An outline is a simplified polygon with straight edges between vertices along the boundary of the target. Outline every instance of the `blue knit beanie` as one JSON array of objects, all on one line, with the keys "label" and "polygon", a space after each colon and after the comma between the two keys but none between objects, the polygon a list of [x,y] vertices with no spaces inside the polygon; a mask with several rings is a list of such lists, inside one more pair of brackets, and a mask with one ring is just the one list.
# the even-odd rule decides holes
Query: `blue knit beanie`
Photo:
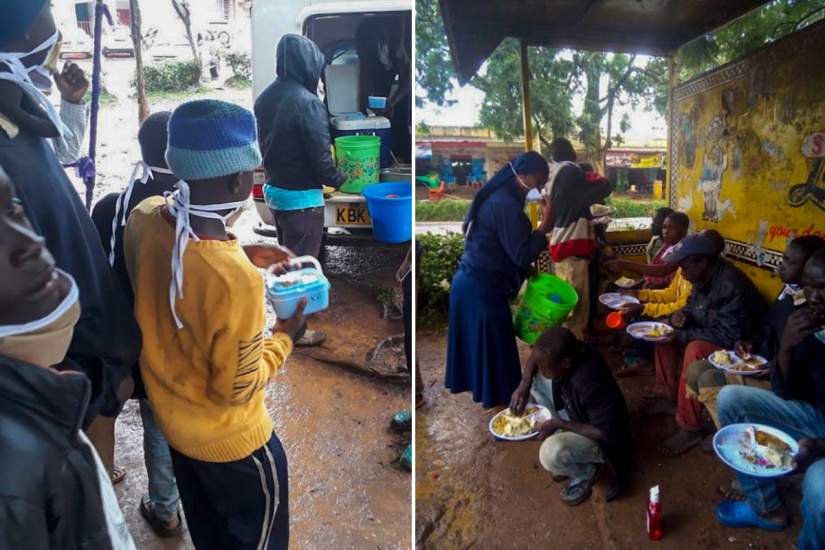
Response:
[{"label": "blue knit beanie", "polygon": [[262,159],[257,140],[256,122],[253,113],[239,106],[218,100],[197,100],[182,104],[174,110],[168,124],[168,142],[166,158],[169,169],[179,178],[189,181],[220,177],[253,170],[261,164]]},{"label": "blue knit beanie", "polygon": [[30,28],[36,18],[43,8],[47,0],[3,0],[2,11],[2,17],[0,17],[0,45],[4,45],[11,42],[24,35]]}]

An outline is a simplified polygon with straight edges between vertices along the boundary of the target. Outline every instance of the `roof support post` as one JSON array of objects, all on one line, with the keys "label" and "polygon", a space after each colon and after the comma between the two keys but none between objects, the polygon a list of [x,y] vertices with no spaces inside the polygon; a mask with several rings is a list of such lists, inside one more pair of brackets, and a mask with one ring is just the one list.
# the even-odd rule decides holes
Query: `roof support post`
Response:
[{"label": "roof support post", "polygon": [[664,182],[664,199],[666,204],[670,205],[671,197],[671,192],[674,174],[672,169],[673,147],[673,133],[675,129],[675,122],[674,118],[675,112],[674,97],[674,90],[678,83],[677,72],[677,67],[675,59],[676,53],[674,50],[668,59],[668,84],[667,107],[667,143],[666,166],[666,182]]}]

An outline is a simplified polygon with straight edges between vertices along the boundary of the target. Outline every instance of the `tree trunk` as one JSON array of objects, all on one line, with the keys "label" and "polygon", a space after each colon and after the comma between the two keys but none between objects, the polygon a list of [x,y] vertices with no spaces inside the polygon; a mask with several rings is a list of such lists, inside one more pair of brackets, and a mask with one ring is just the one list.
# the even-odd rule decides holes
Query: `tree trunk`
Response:
[{"label": "tree trunk", "polygon": [[599,92],[601,73],[601,69],[598,64],[591,61],[584,67],[584,71],[587,81],[587,86],[585,94],[584,109],[588,126],[587,131],[587,135],[583,135],[583,141],[587,149],[587,153],[591,161],[597,159],[601,148],[601,125],[602,113],[600,107],[599,96]]},{"label": "tree trunk", "polygon": [[129,0],[130,10],[130,29],[135,53],[136,71],[136,81],[139,123],[141,123],[150,115],[150,109],[146,95],[144,69],[142,53],[142,48],[141,15],[138,0]]},{"label": "tree trunk", "polygon": [[188,0],[171,0],[176,13],[184,25],[186,36],[193,54],[194,61],[200,66],[202,66],[201,59],[197,47],[195,39],[192,32],[191,9]]}]

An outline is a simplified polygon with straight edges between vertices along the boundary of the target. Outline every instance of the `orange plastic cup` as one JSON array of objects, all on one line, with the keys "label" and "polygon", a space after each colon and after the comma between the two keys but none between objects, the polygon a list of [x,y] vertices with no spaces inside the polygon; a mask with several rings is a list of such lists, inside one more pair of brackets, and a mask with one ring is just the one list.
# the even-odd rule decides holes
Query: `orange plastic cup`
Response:
[{"label": "orange plastic cup", "polygon": [[612,329],[619,330],[626,328],[626,324],[623,313],[620,311],[614,311],[607,315],[606,319],[606,323],[607,327]]}]

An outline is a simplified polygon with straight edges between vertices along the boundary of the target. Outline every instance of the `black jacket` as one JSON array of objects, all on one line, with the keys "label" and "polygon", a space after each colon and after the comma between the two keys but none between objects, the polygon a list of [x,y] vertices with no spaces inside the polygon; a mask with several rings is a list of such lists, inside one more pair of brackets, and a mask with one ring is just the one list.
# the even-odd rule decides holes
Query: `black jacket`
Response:
[{"label": "black jacket", "polygon": [[45,238],[47,247],[56,261],[57,266],[73,276],[79,289],[82,314],[76,326],[67,357],[92,381],[92,394],[84,423],[84,427],[99,413],[115,417],[121,405],[116,396],[117,387],[130,372],[140,353],[140,334],[125,293],[113,275],[96,230],[89,215],[47,140],[48,136],[42,125],[48,126],[46,115],[25,95],[22,104],[15,109],[2,104],[2,113],[20,125],[20,133],[13,139],[0,129],[0,164],[12,181],[34,230]]},{"label": "black jacket", "polygon": [[325,185],[337,188],[344,184],[347,177],[338,171],[331,155],[328,113],[325,106],[317,95],[317,86],[325,64],[324,55],[312,41],[300,35],[288,34],[283,37],[277,48],[277,79],[259,96],[254,107],[264,165],[269,182],[277,187],[295,190],[318,189]]},{"label": "black jacket", "polygon": [[752,335],[760,325],[765,309],[765,305],[753,283],[742,271],[725,260],[720,259],[709,279],[703,285],[695,285],[684,309],[687,319],[685,327],[677,332],[680,341],[704,340],[726,349],[732,349],[735,343]]},{"label": "black jacket", "polygon": [[91,391],[89,381],[82,374],[70,373],[62,374],[0,356],[0,469],[3,479],[0,489],[0,548],[33,550],[50,549],[108,549],[112,547],[105,521],[95,459],[89,447],[79,439],[79,431]]},{"label": "black jacket", "polygon": [[598,351],[586,344],[579,344],[579,349],[572,355],[573,368],[554,384],[555,402],[566,409],[572,421],[592,425],[607,434],[607,440],[598,444],[607,458],[616,469],[622,481],[626,480],[630,469],[633,445],[629,413],[622,393],[602,356]]}]

